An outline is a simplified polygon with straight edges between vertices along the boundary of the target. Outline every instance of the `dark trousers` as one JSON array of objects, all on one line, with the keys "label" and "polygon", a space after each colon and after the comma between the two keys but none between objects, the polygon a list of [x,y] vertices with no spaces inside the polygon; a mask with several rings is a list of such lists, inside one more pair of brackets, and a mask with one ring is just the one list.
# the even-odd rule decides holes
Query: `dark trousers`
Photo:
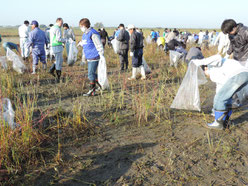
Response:
[{"label": "dark trousers", "polygon": [[142,64],[143,50],[144,49],[135,49],[134,53],[133,51],[134,55],[132,57],[132,66],[135,68],[137,68],[141,66]]},{"label": "dark trousers", "polygon": [[121,70],[128,69],[128,50],[120,50],[119,53],[120,62]]}]

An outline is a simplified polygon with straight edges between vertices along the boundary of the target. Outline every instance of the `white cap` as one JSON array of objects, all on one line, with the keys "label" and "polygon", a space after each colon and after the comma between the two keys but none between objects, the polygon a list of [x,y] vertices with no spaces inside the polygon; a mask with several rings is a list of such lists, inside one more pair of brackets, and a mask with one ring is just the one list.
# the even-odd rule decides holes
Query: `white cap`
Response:
[{"label": "white cap", "polygon": [[128,30],[133,29],[135,29],[135,26],[131,24],[129,25],[128,26]]}]

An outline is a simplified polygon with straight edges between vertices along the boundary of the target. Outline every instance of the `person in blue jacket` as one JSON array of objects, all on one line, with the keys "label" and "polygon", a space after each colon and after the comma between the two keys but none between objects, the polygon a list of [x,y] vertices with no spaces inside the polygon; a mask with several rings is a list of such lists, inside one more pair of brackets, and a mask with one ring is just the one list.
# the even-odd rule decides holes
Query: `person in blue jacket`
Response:
[{"label": "person in blue jacket", "polygon": [[100,38],[100,34],[94,29],[90,27],[92,25],[91,24],[89,20],[90,19],[84,18],[80,20],[79,24],[80,28],[83,33],[81,44],[83,48],[83,60],[88,62],[88,78],[90,81],[90,90],[85,94],[82,96],[95,96],[96,86],[97,83],[100,86],[98,82],[98,77],[96,72],[97,70],[100,58],[104,55],[104,49]]},{"label": "person in blue jacket", "polygon": [[43,64],[43,68],[45,71],[47,66],[46,63],[46,59],[45,44],[47,47],[48,43],[48,41],[45,32],[40,29],[37,21],[32,21],[31,26],[32,26],[32,30],[29,35],[27,46],[28,48],[32,46],[33,65],[33,73],[31,74],[35,74],[39,59]]},{"label": "person in blue jacket", "polygon": [[153,30],[151,30],[151,34],[150,35],[152,39],[153,42],[156,42],[157,40],[157,36],[158,36],[156,32]]}]

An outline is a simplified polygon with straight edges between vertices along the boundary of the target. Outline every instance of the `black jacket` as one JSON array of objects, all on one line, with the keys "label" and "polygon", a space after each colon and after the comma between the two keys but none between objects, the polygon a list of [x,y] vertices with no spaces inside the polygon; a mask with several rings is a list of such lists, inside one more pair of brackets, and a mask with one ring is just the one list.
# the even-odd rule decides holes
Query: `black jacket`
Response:
[{"label": "black jacket", "polygon": [[138,49],[143,49],[144,45],[143,44],[143,36],[139,33],[137,31],[133,31],[132,35],[131,33],[130,45],[131,43],[130,48],[132,53],[133,52]]},{"label": "black jacket", "polygon": [[108,40],[109,38],[108,39],[108,34],[105,30],[101,30],[99,34],[100,34],[101,39],[103,39]]},{"label": "black jacket", "polygon": [[130,37],[128,32],[124,29],[120,30],[120,32],[117,38],[116,39],[121,42],[120,43],[119,49],[122,50],[128,50],[129,48],[129,43]]},{"label": "black jacket", "polygon": [[230,46],[227,52],[228,55],[231,55],[233,52],[233,57],[235,60],[242,61],[246,61],[248,58],[248,28],[242,24],[238,24],[237,32],[236,35],[229,35],[230,42]]}]

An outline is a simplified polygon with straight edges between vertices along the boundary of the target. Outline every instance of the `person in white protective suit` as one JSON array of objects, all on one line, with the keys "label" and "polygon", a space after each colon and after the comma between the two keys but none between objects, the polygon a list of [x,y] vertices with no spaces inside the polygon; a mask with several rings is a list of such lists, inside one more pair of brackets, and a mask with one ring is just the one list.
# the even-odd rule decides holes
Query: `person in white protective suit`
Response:
[{"label": "person in white protective suit", "polygon": [[210,77],[211,81],[216,82],[216,94],[214,98],[214,106],[215,120],[213,123],[207,124],[207,127],[213,129],[223,129],[228,127],[230,117],[234,108],[238,108],[248,101],[248,68],[241,65],[238,61],[231,59],[223,59],[220,55],[216,55],[206,59],[200,60],[194,60],[194,63],[199,65],[202,63],[201,67],[202,67],[206,76]]},{"label": "person in white protective suit", "polygon": [[201,29],[198,35],[199,35],[199,37],[198,44],[201,45],[202,44],[205,33],[205,31],[204,33]]},{"label": "person in white protective suit", "polygon": [[29,25],[29,21],[25,20],[27,21],[24,21],[24,24],[19,27],[18,30],[19,35],[20,39],[20,43],[21,53],[23,60],[27,61],[26,60],[28,59],[29,55],[30,51],[29,53],[29,48],[27,46],[28,39],[30,31]]},{"label": "person in white protective suit", "polygon": [[228,35],[223,33],[224,32],[220,32],[216,38],[214,44],[214,46],[217,46],[218,43],[218,54],[223,54],[225,55],[227,51],[228,50],[230,45],[230,41]]}]

